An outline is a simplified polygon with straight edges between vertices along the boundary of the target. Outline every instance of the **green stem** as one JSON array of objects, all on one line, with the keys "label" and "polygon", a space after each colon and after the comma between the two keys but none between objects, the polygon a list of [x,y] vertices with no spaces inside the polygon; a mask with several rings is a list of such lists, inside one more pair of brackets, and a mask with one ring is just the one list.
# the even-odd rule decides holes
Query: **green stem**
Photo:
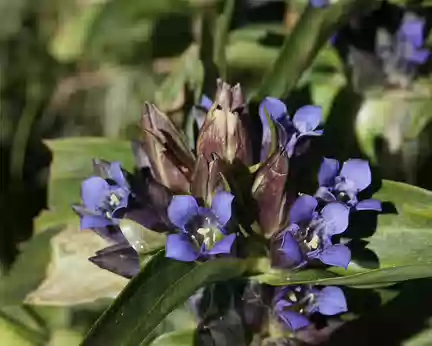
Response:
[{"label": "green stem", "polygon": [[10,165],[11,175],[14,180],[18,182],[21,182],[23,178],[25,157],[31,130],[37,115],[37,97],[39,93],[39,86],[34,86],[32,85],[27,88],[26,104],[22,114],[17,125],[17,129],[12,143]]}]

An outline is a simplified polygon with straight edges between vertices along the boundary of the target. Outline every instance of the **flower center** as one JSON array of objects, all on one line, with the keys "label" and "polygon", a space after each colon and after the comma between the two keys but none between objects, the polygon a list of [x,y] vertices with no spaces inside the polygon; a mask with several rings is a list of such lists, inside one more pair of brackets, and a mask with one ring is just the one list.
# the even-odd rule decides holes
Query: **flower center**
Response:
[{"label": "flower center", "polygon": [[106,217],[110,219],[113,218],[113,214],[116,209],[121,206],[122,202],[127,196],[129,192],[123,188],[119,188],[112,190],[104,199],[99,207],[99,210],[103,212]]},{"label": "flower center", "polygon": [[204,245],[207,251],[208,250],[214,247],[214,246],[219,240],[223,238],[223,235],[217,226],[217,221],[215,217],[209,213],[208,215],[199,215],[195,217],[186,225],[186,229],[191,238],[194,242],[197,247],[200,248]]}]

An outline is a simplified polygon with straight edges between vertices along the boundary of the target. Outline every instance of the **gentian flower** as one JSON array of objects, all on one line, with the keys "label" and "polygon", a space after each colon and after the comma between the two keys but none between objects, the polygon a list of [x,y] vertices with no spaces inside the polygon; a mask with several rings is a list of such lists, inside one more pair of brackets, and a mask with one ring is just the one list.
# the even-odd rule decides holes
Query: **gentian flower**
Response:
[{"label": "gentian flower", "polygon": [[351,259],[351,254],[349,248],[342,244],[333,244],[331,239],[333,235],[341,234],[348,228],[349,210],[345,205],[336,202],[327,204],[321,211],[317,211],[318,202],[313,196],[303,194],[295,201],[290,210],[290,225],[275,239],[276,249],[276,256],[280,263],[274,263],[275,266],[285,267],[286,266],[294,266],[299,267],[304,265],[309,261],[317,259],[324,263],[324,264],[346,268]]},{"label": "gentian flower", "polygon": [[415,74],[417,66],[424,64],[430,56],[430,50],[422,48],[425,42],[424,33],[424,29],[425,21],[410,13],[408,13],[403,17],[401,25],[394,36],[383,30],[378,31],[376,46],[376,53],[383,63],[384,71],[388,76],[390,83],[398,83],[405,87],[410,83]]},{"label": "gentian flower", "polygon": [[351,159],[345,162],[340,170],[339,161],[334,159],[324,158],[318,173],[318,179],[320,187],[316,193],[316,197],[327,202],[332,202],[337,201],[345,204],[349,207],[353,207],[357,210],[370,210],[381,211],[381,205],[380,201],[373,199],[367,199],[362,201],[358,201],[357,194],[367,188],[371,183],[371,171],[367,161],[358,159]]},{"label": "gentian flower", "polygon": [[275,295],[273,303],[273,308],[276,315],[283,324],[289,329],[293,331],[306,327],[311,323],[309,318],[312,314],[317,313],[328,316],[339,314],[347,311],[347,306],[346,299],[343,292],[339,287],[327,286],[320,290],[315,287],[307,286],[288,286],[286,287],[277,289]]},{"label": "gentian flower", "polygon": [[267,120],[266,111],[275,122],[280,125],[279,127],[281,138],[284,138],[281,143],[285,148],[290,158],[293,155],[295,147],[299,139],[304,136],[317,136],[322,135],[323,130],[316,130],[322,119],[322,107],[309,105],[299,108],[295,114],[292,120],[289,118],[286,105],[278,99],[271,97],[266,97],[261,103],[259,107],[259,113],[263,127],[261,155],[261,160],[264,160],[268,156],[271,143],[271,134],[270,127]]},{"label": "gentian flower", "polygon": [[213,255],[230,253],[236,237],[236,234],[227,234],[226,226],[231,217],[231,207],[234,196],[228,192],[220,191],[213,198],[211,208],[200,207],[193,196],[185,195],[174,196],[168,208],[168,216],[173,224],[180,230],[180,233],[168,235],[166,249],[166,256],[181,261],[189,262],[197,260],[199,257],[206,258]]},{"label": "gentian flower", "polygon": [[127,206],[130,193],[130,187],[124,175],[119,162],[106,163],[102,162],[96,163],[103,171],[107,177],[107,179],[97,176],[93,176],[83,181],[81,188],[82,206],[74,206],[74,210],[81,216],[81,229],[102,228],[110,225],[114,225],[118,224],[118,220],[121,216],[120,211],[124,210]]}]

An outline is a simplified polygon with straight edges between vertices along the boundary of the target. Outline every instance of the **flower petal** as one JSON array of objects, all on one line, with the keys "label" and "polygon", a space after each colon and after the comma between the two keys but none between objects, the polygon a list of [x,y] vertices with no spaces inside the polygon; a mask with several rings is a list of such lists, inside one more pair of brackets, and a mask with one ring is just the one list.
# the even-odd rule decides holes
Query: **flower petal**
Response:
[{"label": "flower petal", "polygon": [[321,290],[317,296],[318,312],[324,315],[328,315],[329,316],[338,314],[347,311],[347,304],[346,299],[342,290],[338,287],[328,286]]},{"label": "flower petal", "polygon": [[208,96],[204,95],[203,95],[200,101],[200,106],[204,108],[208,111],[209,111],[213,104],[213,102]]},{"label": "flower petal", "polygon": [[342,244],[336,244],[325,249],[316,257],[324,263],[331,266],[335,266],[342,267],[346,269],[351,259],[351,252],[348,247]]},{"label": "flower petal", "polygon": [[266,110],[271,118],[277,121],[277,120],[285,118],[287,114],[287,110],[285,104],[279,100],[271,97],[266,97],[261,103],[259,107],[259,114],[262,124],[262,139],[260,159],[263,160],[268,156],[272,139],[271,136],[270,123],[269,125],[268,121],[265,110]]},{"label": "flower petal", "polygon": [[290,222],[298,224],[302,222],[306,222],[312,219],[314,211],[318,204],[317,200],[313,197],[309,195],[304,194],[299,197],[296,200],[293,204],[290,210]]},{"label": "flower petal", "polygon": [[318,175],[319,186],[332,186],[334,183],[334,179],[337,175],[339,171],[339,163],[337,160],[329,158],[324,158],[319,170]]},{"label": "flower petal", "polygon": [[185,235],[181,234],[172,234],[167,237],[166,250],[166,257],[185,262],[190,262],[195,261],[199,257],[199,253],[195,247]]},{"label": "flower petal", "polygon": [[207,250],[207,254],[211,255],[222,254],[229,254],[231,251],[233,245],[236,238],[236,234],[233,233],[228,235],[214,245],[214,247],[208,251]]},{"label": "flower petal", "polygon": [[322,111],[321,107],[317,106],[308,105],[302,107],[298,109],[293,118],[293,122],[295,126],[299,131],[299,132],[304,133],[312,131],[316,129],[320,123],[322,118]]},{"label": "flower petal", "polygon": [[326,202],[328,203],[335,202],[337,201],[335,196],[331,193],[327,187],[322,186],[321,188],[320,186],[315,194],[315,197],[321,199]]},{"label": "flower petal", "polygon": [[267,97],[260,103],[259,110],[259,114],[262,121],[267,119],[265,113],[265,109],[266,109],[270,116],[276,121],[283,117],[287,116],[287,110],[286,106],[283,102],[276,98],[272,97]]},{"label": "flower petal", "polygon": [[280,249],[279,249],[284,255],[284,264],[291,267],[300,264],[303,260],[303,256],[299,245],[290,231],[285,231]]},{"label": "flower petal", "polygon": [[424,30],[425,20],[420,19],[409,18],[411,19],[404,19],[399,32],[405,37],[417,48],[421,47],[423,45],[424,41],[423,28]]},{"label": "flower petal", "polygon": [[230,220],[232,212],[231,208],[234,197],[231,193],[224,191],[220,191],[213,197],[211,209],[221,226],[225,226],[228,221]]},{"label": "flower petal", "polygon": [[168,216],[170,220],[174,225],[183,230],[187,222],[194,216],[198,214],[198,205],[194,197],[187,195],[178,195],[173,197],[168,207]]},{"label": "flower petal", "polygon": [[80,226],[81,230],[88,229],[98,228],[102,228],[110,225],[117,224],[116,220],[106,218],[102,216],[94,215],[83,215],[80,220]]},{"label": "flower petal", "polygon": [[363,210],[372,210],[380,212],[382,211],[382,208],[381,201],[374,199],[367,199],[357,203],[355,208],[360,211]]},{"label": "flower petal", "polygon": [[103,178],[99,177],[91,177],[82,182],[81,189],[81,196],[85,207],[92,211],[96,211],[96,210],[100,205],[109,192],[109,185]]},{"label": "flower petal", "polygon": [[299,313],[292,311],[286,310],[288,311],[282,311],[278,314],[281,320],[285,323],[288,328],[294,331],[309,326],[310,322],[305,316]]},{"label": "flower petal", "polygon": [[408,59],[409,60],[418,64],[424,64],[428,59],[430,55],[430,51],[427,49],[415,49],[411,54]]},{"label": "flower petal", "polygon": [[329,236],[342,233],[347,229],[349,222],[349,210],[346,206],[341,203],[329,203],[321,210],[321,215],[325,221],[326,232]]},{"label": "flower petal", "polygon": [[368,162],[364,160],[356,159],[351,159],[344,162],[340,175],[351,181],[355,183],[356,188],[360,191],[364,190],[364,189],[370,185],[372,180],[370,167]]},{"label": "flower petal", "polygon": [[127,182],[125,177],[121,168],[121,163],[119,162],[111,162],[109,168],[109,174],[112,179],[121,187],[127,186]]}]

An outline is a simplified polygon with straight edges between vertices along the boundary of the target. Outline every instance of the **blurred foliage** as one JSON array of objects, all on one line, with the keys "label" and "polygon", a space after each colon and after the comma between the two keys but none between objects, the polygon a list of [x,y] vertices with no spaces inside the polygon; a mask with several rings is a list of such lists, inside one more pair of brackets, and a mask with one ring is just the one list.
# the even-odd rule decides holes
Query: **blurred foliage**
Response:
[{"label": "blurred foliage", "polygon": [[[353,68],[348,63],[347,53],[351,47],[371,52],[376,29],[381,26],[395,32],[404,6],[427,18],[428,28],[432,26],[432,1],[370,1],[351,7],[354,1],[341,1],[331,9],[320,11],[305,8],[306,0],[278,1],[167,0],[149,1],[127,0],[0,0],[0,127],[1,177],[0,206],[3,224],[0,230],[0,339],[4,345],[77,345],[101,312],[125,285],[126,281],[87,263],[87,256],[107,245],[95,235],[77,231],[78,222],[69,205],[79,199],[79,182],[91,173],[91,157],[122,161],[126,168],[132,168],[132,156],[128,140],[139,137],[138,122],[143,102],[149,99],[171,115],[177,125],[194,130],[189,110],[204,92],[212,97],[217,71],[231,82],[240,82],[251,100],[273,94],[286,100],[290,114],[306,102],[323,106],[326,122],[323,153],[342,159],[355,156],[367,157],[378,167],[383,177],[432,189],[432,127],[430,62],[425,65],[410,90],[359,89],[358,85],[373,79],[365,64]],[[181,307],[166,318],[151,336],[154,345],[191,344],[191,314]],[[405,298],[416,288],[415,284],[397,285],[379,314],[380,318],[393,322],[399,308],[410,308]],[[426,345],[430,337],[429,315],[414,320],[421,326],[395,334],[408,345]],[[420,229],[426,235],[430,223],[431,203],[422,201],[426,205],[422,209],[416,200],[416,209],[406,213],[422,214],[427,220]],[[345,346],[351,328],[356,331],[369,326],[374,319],[365,321],[354,322],[338,337]],[[335,47],[326,42],[333,31],[339,32]],[[426,292],[430,280],[422,280],[421,291]],[[403,247],[406,234],[397,239]],[[362,344],[373,344],[371,339]]]}]

